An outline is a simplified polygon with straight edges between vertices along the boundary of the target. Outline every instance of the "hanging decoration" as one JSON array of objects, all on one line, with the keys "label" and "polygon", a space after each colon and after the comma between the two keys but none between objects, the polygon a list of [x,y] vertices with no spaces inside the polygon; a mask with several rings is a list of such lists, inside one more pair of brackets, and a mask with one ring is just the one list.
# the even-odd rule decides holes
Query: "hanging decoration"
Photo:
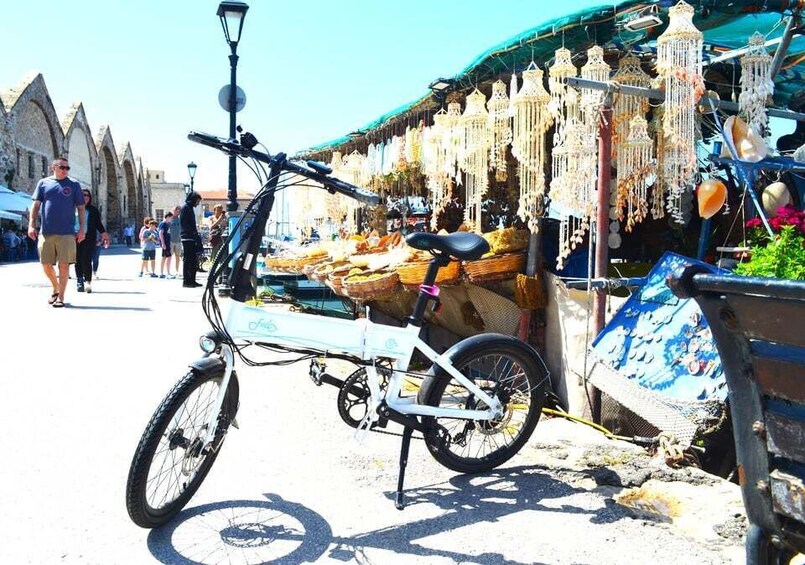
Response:
[{"label": "hanging decoration", "polygon": [[512,142],[512,136],[511,117],[509,111],[510,101],[507,95],[505,82],[498,80],[492,85],[492,94],[486,105],[489,113],[490,149],[489,165],[491,170],[495,172],[495,180],[501,182],[505,181],[507,177],[507,170],[506,153],[508,145]]},{"label": "hanging decoration", "polygon": [[661,105],[653,109],[653,116],[649,124],[650,137],[654,139],[656,144],[655,161],[651,202],[651,214],[653,219],[662,219],[665,215],[665,182],[662,176],[658,172],[663,170],[663,159],[666,154],[666,142],[662,127],[664,112],[664,107]]},{"label": "hanging decoration", "polygon": [[446,129],[450,128],[448,115],[442,107],[433,117],[433,125],[423,130],[423,147],[422,152],[423,170],[426,177],[429,195],[432,205],[431,228],[436,229],[439,215],[449,201],[451,195],[450,191],[451,181],[446,164],[447,147],[443,143]]},{"label": "hanging decoration", "polygon": [[771,78],[771,70],[772,58],[767,52],[765,46],[765,37],[757,32],[750,37],[748,50],[741,60],[741,74],[740,81],[742,88],[738,101],[740,114],[744,117],[749,125],[758,135],[763,136],[767,133],[768,117],[765,105],[772,95],[774,88],[774,83]]},{"label": "hanging decoration", "polygon": [[443,122],[444,127],[442,143],[445,151],[445,159],[444,166],[449,177],[455,179],[457,184],[461,184],[461,179],[459,173],[458,166],[460,161],[463,157],[461,153],[463,146],[463,136],[461,124],[461,104],[458,102],[450,102],[448,105],[447,114]]},{"label": "hanging decoration", "polygon": [[[605,93],[601,90],[582,88],[580,103],[583,120],[589,134],[598,138],[599,129],[598,125],[600,107]],[[588,60],[581,68],[581,78],[598,82],[608,82],[611,69],[604,60],[604,52],[602,47],[596,45],[587,50]]]},{"label": "hanging decoration", "polygon": [[[617,157],[621,144],[626,141],[630,133],[630,124],[633,117],[638,116],[644,117],[648,109],[648,102],[646,98],[627,94],[621,91],[617,93],[613,106],[613,128],[612,151],[613,157]],[[639,59],[635,55],[629,54],[620,59],[618,69],[612,77],[613,81],[619,85],[647,88],[651,85],[651,77],[642,70]],[[619,162],[616,170],[623,171]]]},{"label": "hanging decoration", "polygon": [[554,145],[561,141],[565,121],[571,117],[577,116],[579,99],[578,90],[566,84],[566,78],[578,76],[578,70],[572,62],[571,52],[563,47],[555,51],[555,62],[549,69],[549,90],[551,98],[549,105],[549,110],[553,117],[556,124],[556,132],[554,138]]},{"label": "hanging decoration", "polygon": [[536,220],[544,214],[545,186],[544,168],[545,164],[545,136],[553,120],[548,109],[550,96],[543,86],[543,72],[532,62],[527,69],[523,71],[523,86],[512,98],[513,119],[512,154],[517,159],[520,189],[518,213],[522,220],[529,223],[529,227],[533,230],[536,226]]},{"label": "hanging decoration", "polygon": [[669,10],[670,18],[668,28],[657,40],[657,71],[665,86],[663,129],[666,141],[660,174],[663,179],[667,193],[668,212],[677,223],[684,224],[683,194],[690,194],[697,168],[695,148],[696,132],[696,103],[704,88],[702,76],[702,34],[693,24],[694,9],[683,0]]},{"label": "hanging decoration", "polygon": [[556,192],[552,183],[552,199],[560,216],[559,253],[557,259],[557,267],[561,269],[572,250],[583,241],[583,236],[589,228],[597,196],[595,182],[597,171],[597,163],[595,158],[589,159],[590,154],[595,155],[596,149],[595,140],[589,136],[585,124],[572,117],[565,125],[564,138],[558,147],[554,147],[554,165],[566,171],[563,181]]},{"label": "hanging decoration", "polygon": [[466,175],[465,184],[465,208],[464,219],[468,229],[472,229],[477,233],[481,233],[481,204],[488,187],[489,140],[488,115],[486,108],[486,97],[476,88],[473,93],[468,96],[465,110],[461,117],[460,124],[463,135],[463,142],[459,150],[461,168]]},{"label": "hanging decoration", "polygon": [[642,116],[635,116],[630,123],[630,128],[628,137],[621,147],[618,159],[620,170],[626,172],[618,176],[616,201],[617,217],[620,221],[626,220],[625,231],[631,232],[635,224],[640,222],[648,216],[648,209],[647,187],[653,180],[655,173],[655,165],[652,154],[653,142],[648,134],[648,123]]}]

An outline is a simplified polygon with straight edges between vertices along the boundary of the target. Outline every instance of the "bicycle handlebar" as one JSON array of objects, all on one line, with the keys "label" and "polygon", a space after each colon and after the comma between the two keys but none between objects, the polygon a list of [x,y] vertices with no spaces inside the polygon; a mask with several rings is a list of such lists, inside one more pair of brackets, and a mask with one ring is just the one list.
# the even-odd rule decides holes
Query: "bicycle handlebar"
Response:
[{"label": "bicycle handlebar", "polygon": [[[283,153],[276,156],[281,158],[281,162],[278,162],[282,170],[300,175],[320,183],[331,193],[337,192],[370,205],[377,205],[380,199],[375,193],[358,187],[334,177],[330,177],[326,172],[329,168],[318,165],[313,167],[307,161],[304,166],[285,159]],[[250,148],[232,139],[223,138],[202,132],[192,131],[188,135],[188,140],[217,149],[225,153],[248,157],[270,165],[274,164],[274,158],[270,155]]]}]

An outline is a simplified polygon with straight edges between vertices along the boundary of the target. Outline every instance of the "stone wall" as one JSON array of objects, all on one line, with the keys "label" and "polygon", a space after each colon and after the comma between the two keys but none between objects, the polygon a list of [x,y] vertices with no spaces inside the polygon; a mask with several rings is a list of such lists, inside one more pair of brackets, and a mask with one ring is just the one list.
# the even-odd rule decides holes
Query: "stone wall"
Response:
[{"label": "stone wall", "polygon": [[31,72],[16,87],[0,89],[0,184],[30,194],[40,178],[51,175],[50,164],[56,156],[66,156],[71,164],[70,176],[93,191],[95,205],[100,209],[104,223],[115,240],[122,240],[122,228],[128,223],[138,226],[146,212],[152,212],[151,187],[140,159],[136,157],[128,143],[124,143],[119,150],[114,143],[110,127],[104,124],[94,136],[81,103],[74,104],[60,120],[57,115],[43,77],[40,73]]}]

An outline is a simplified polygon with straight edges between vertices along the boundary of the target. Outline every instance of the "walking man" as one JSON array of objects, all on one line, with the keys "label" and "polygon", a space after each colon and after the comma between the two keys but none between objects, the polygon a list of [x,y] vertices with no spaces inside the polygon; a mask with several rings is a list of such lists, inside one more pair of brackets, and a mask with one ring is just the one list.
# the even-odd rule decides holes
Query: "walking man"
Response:
[{"label": "walking man", "polygon": [[[42,179],[38,182],[32,196],[33,201],[30,213],[28,236],[33,240],[39,239],[38,249],[43,270],[52,286],[52,293],[47,302],[55,308],[64,307],[64,299],[69,276],[69,265],[76,262],[76,245],[85,239],[86,227],[84,199],[80,184],[66,175],[70,168],[67,158],[57,157],[50,166],[54,175]],[[78,234],[74,231],[76,212],[78,212]],[[41,212],[41,235],[36,227]],[[55,270],[54,265],[58,265],[58,275]]]}]

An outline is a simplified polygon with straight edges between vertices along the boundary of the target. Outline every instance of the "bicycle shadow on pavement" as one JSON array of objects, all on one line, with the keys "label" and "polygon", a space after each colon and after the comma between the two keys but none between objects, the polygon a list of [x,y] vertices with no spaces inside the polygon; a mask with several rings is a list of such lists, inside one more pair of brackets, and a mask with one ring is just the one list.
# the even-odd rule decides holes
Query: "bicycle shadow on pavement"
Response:
[{"label": "bicycle shadow on pavement", "polygon": [[[325,518],[306,506],[285,500],[277,494],[266,493],[266,500],[240,500],[202,505],[184,511],[162,528],[151,531],[148,537],[148,549],[159,562],[174,564],[236,562],[283,564],[295,565],[320,559],[347,562],[372,562],[371,549],[390,551],[396,555],[410,557],[412,562],[424,562],[439,558],[459,563],[468,562],[489,565],[515,565],[534,564],[534,560],[520,561],[496,552],[470,553],[458,542],[462,550],[423,546],[422,540],[472,525],[494,524],[504,517],[524,511],[536,511],[587,515],[592,523],[606,523],[632,517],[627,509],[606,503],[594,509],[559,502],[563,498],[588,491],[572,487],[532,467],[524,466],[504,469],[481,475],[458,475],[445,483],[405,490],[407,506],[430,504],[444,511],[436,516],[398,524],[349,536],[334,536],[330,525]],[[395,497],[392,491],[386,494],[391,501]],[[559,504],[549,504],[554,498]]]}]

